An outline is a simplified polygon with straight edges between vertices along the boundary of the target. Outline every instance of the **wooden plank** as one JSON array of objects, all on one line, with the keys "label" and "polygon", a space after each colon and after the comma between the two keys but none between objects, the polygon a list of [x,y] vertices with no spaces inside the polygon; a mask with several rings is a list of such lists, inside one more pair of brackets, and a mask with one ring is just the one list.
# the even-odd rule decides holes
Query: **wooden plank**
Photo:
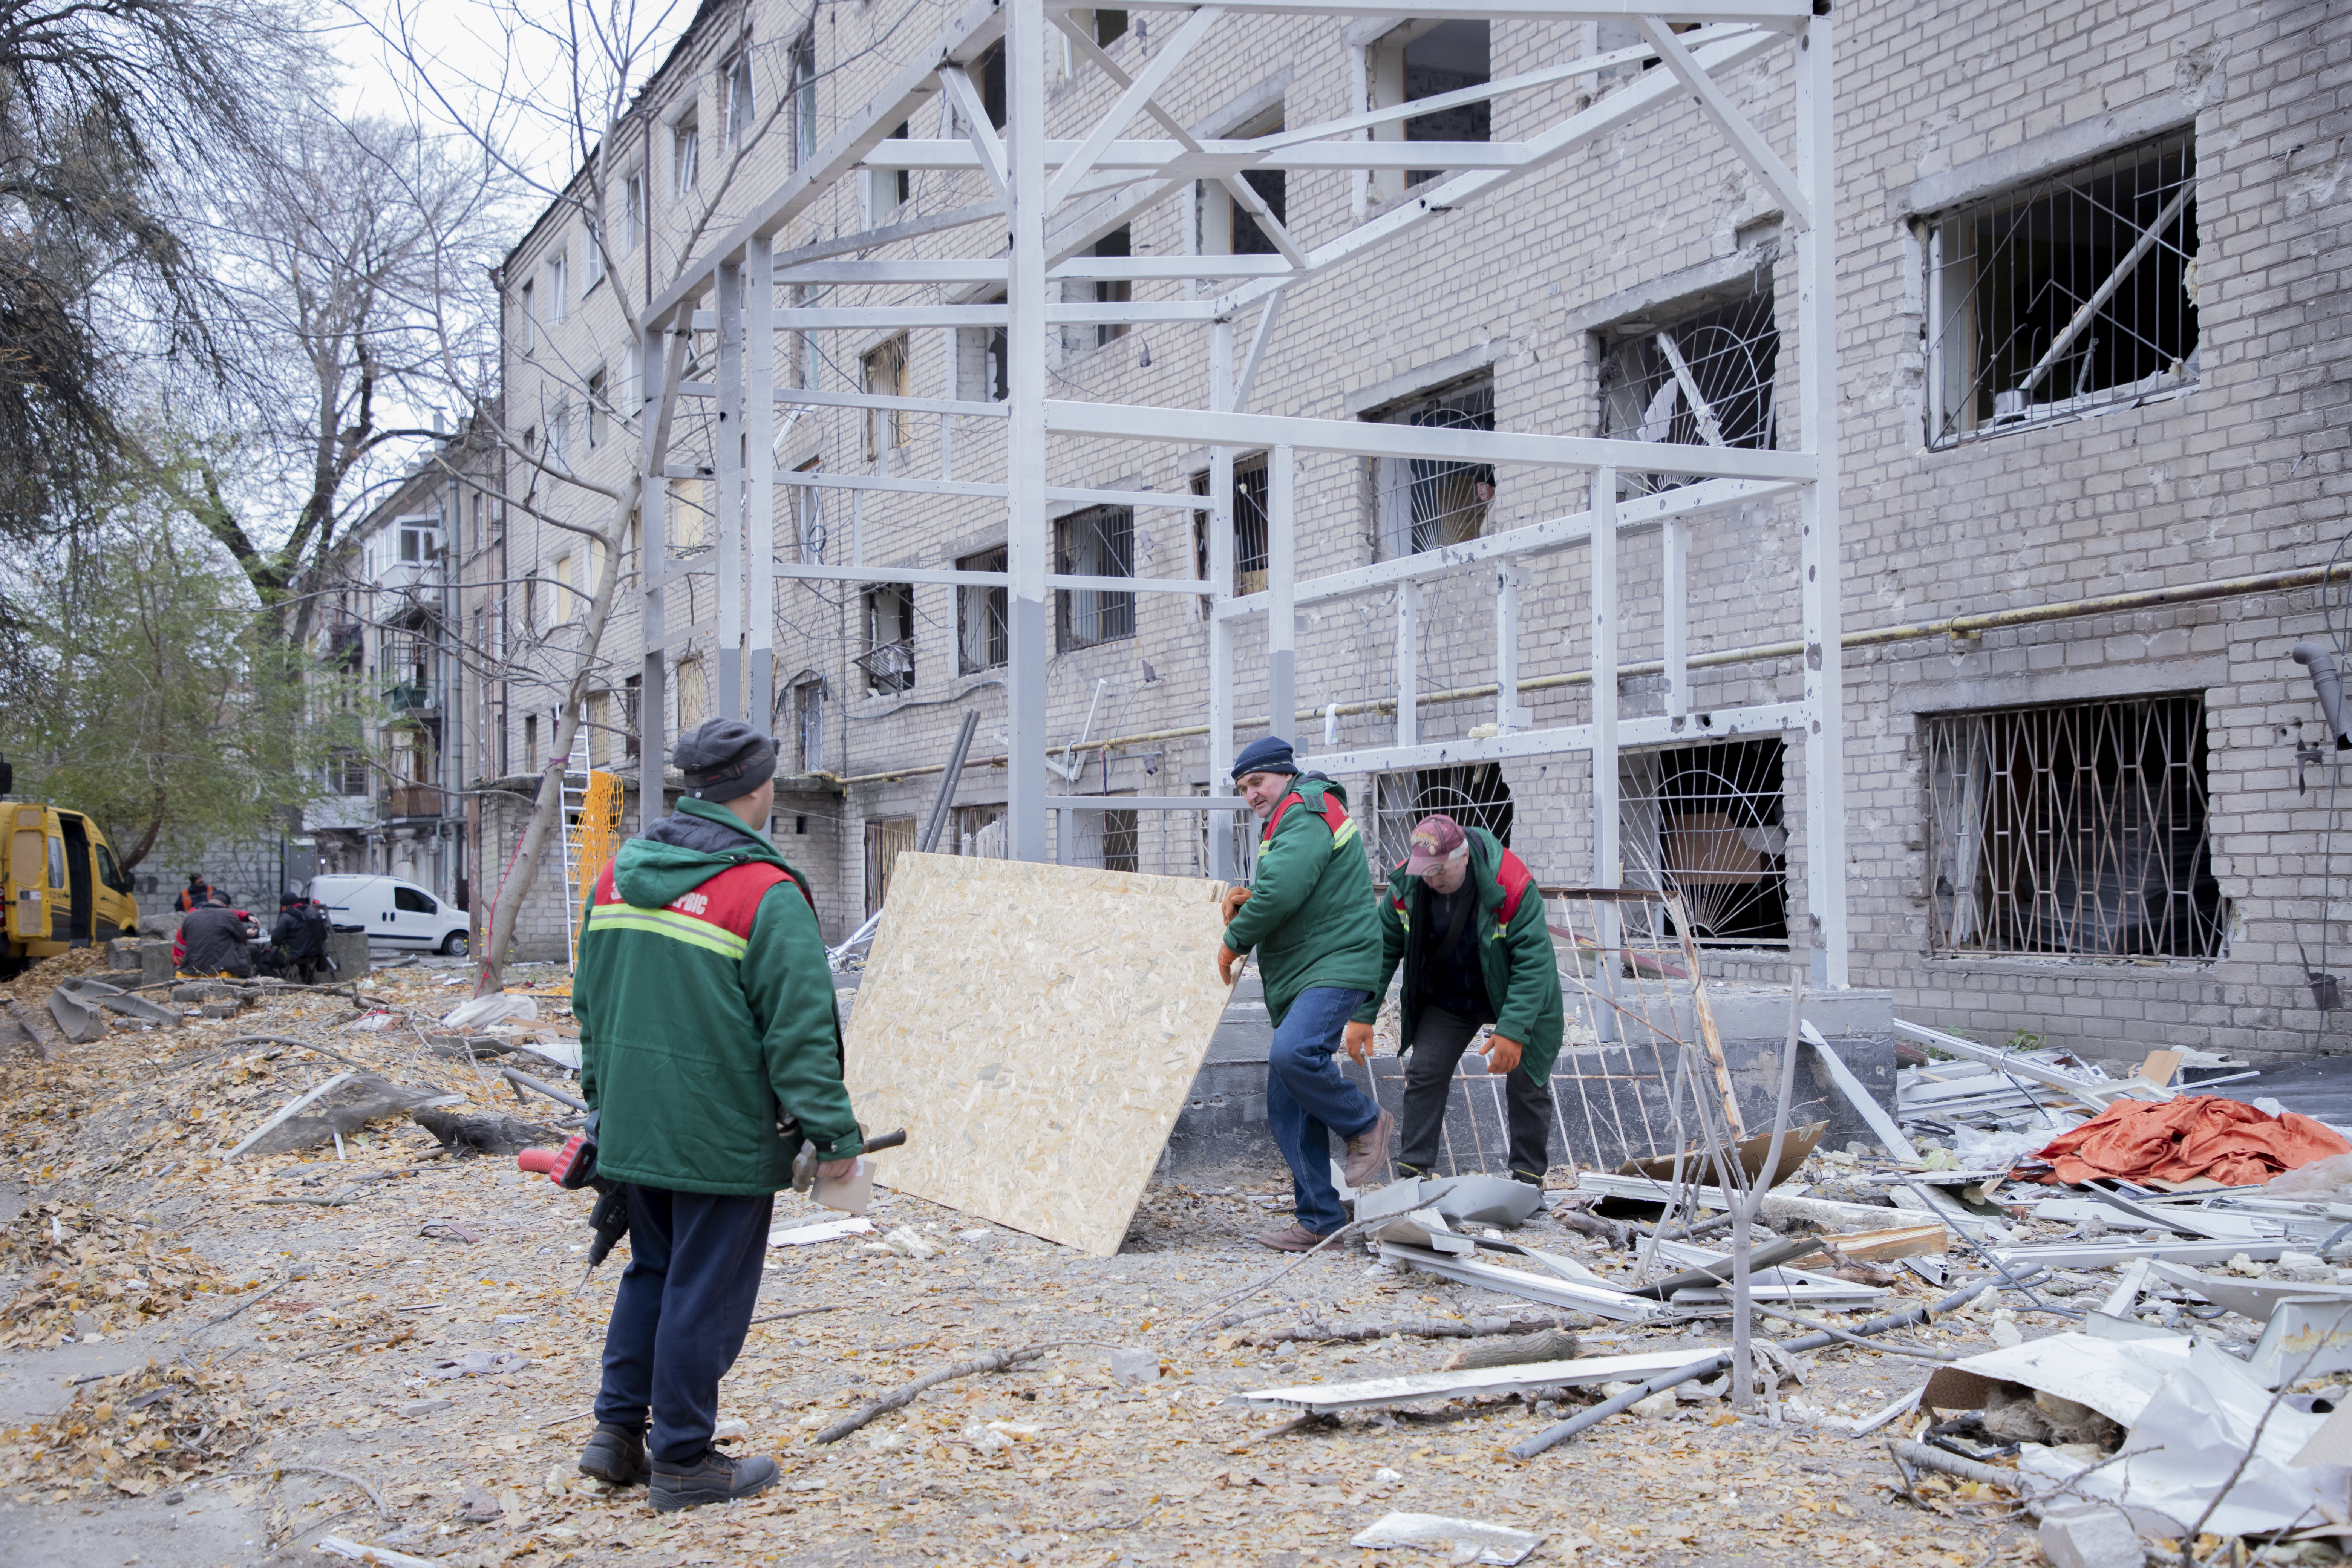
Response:
[{"label": "wooden plank", "polygon": [[2135,1070],[2134,1076],[2159,1087],[2168,1087],[2179,1071],[2186,1055],[2180,1050],[2158,1050],[2150,1053]]},{"label": "wooden plank", "polygon": [[1045,864],[901,851],[848,1030],[846,1074],[856,1109],[867,1127],[907,1127],[908,1147],[876,1158],[885,1184],[1107,1258],[1116,1254],[1218,1025],[1229,994],[1215,974],[1223,883]]},{"label": "wooden plank", "polygon": [[1686,1345],[1675,1350],[1530,1363],[1511,1366],[1244,1391],[1240,1398],[1256,1407],[1289,1409],[1318,1414],[1532,1389],[1642,1381],[1658,1373],[1676,1370],[1698,1359],[1698,1352]]},{"label": "wooden plank", "polygon": [[[1937,1223],[1826,1237],[1844,1256],[1859,1262],[1891,1262],[1908,1257],[1935,1255],[1946,1251],[1951,1241],[1947,1226]],[[1792,1266],[1801,1266],[1814,1258],[1826,1258],[1827,1254],[1817,1247],[1813,1252],[1790,1259]]]}]

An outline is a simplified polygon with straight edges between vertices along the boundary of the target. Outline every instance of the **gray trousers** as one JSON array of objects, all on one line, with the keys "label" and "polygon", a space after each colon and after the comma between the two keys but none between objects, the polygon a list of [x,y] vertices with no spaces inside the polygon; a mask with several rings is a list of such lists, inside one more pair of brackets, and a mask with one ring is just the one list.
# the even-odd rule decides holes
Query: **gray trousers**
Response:
[{"label": "gray trousers", "polygon": [[[1413,1042],[1406,1056],[1402,1142],[1395,1158],[1402,1174],[1431,1171],[1438,1159],[1449,1088],[1461,1058],[1481,1025],[1441,1006],[1424,1006],[1415,1024]],[[1505,1079],[1509,1173],[1539,1184],[1548,1168],[1552,1102],[1548,1083],[1538,1082],[1521,1067],[1513,1069]]]}]

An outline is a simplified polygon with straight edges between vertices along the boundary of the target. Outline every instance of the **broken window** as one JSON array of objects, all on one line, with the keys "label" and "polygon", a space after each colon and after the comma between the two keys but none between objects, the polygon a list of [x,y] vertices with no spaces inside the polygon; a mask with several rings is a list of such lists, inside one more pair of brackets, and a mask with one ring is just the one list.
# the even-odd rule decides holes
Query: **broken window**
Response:
[{"label": "broken window", "polygon": [[[1125,578],[1133,576],[1133,513],[1129,508],[1097,506],[1056,521],[1056,574],[1102,578]],[[1056,592],[1057,651],[1065,652],[1135,636],[1135,596],[1132,590],[1062,589]]]},{"label": "broken window", "polygon": [[[1230,188],[1219,183],[1203,183],[1200,188],[1199,252],[1205,255],[1276,255],[1279,250],[1255,215],[1235,199]],[[1287,226],[1286,171],[1280,169],[1254,169],[1242,172],[1241,180],[1265,205],[1275,223]],[[1251,141],[1276,134],[1285,129],[1285,110],[1279,104],[1234,131],[1232,140]]]},{"label": "broken window", "polygon": [[[1770,449],[1775,444],[1774,382],[1779,339],[1771,289],[1760,276],[1755,289],[1741,299],[1706,308],[1663,325],[1654,321],[1629,321],[1611,329],[1600,366],[1601,436],[1609,439]],[[1621,472],[1621,490],[1642,495],[1689,482],[1684,476]]]},{"label": "broken window", "polygon": [[329,784],[333,793],[344,796],[364,796],[370,794],[370,774],[365,758],[357,748],[339,745],[331,754],[329,769]]},{"label": "broken window", "polygon": [[1003,858],[1008,857],[1003,805],[979,805],[954,807],[954,843],[941,846],[942,852],[953,852],[963,856]]},{"label": "broken window", "polygon": [[915,847],[917,833],[915,818],[908,816],[867,820],[865,825],[866,915],[870,918],[884,909],[898,855]]},{"label": "broken window", "polygon": [[736,54],[722,66],[720,75],[722,97],[722,133],[725,146],[734,148],[751,130],[754,113],[754,99],[751,52],[746,49]]},{"label": "broken window", "polygon": [[[968,675],[1005,666],[1009,658],[1008,586],[1001,584],[991,585],[965,584],[957,589],[959,674]],[[955,563],[958,571],[1003,573],[1008,569],[1008,552],[1003,546],[993,550],[961,558]]]},{"label": "broken window", "polygon": [[695,115],[688,113],[671,126],[672,174],[672,196],[674,201],[681,199],[697,186],[698,176],[698,126]]},{"label": "broken window", "polygon": [[1097,46],[1106,47],[1128,32],[1129,27],[1129,13],[1123,9],[1097,9],[1092,14],[1094,39]]},{"label": "broken window", "polygon": [[1786,853],[1788,836],[1783,821],[1784,742],[1770,737],[1620,755],[1620,834],[1627,885],[1677,894],[1696,942],[1721,943],[1784,942],[1787,939]]},{"label": "broken window", "polygon": [[801,682],[795,688],[797,729],[800,751],[800,772],[805,773],[822,773],[824,768],[824,687],[822,679],[811,679]]},{"label": "broken window", "polygon": [[1510,843],[1514,810],[1509,790],[1497,765],[1490,763],[1376,775],[1373,843],[1381,874],[1408,858],[1413,826],[1428,815],[1444,813],[1465,827],[1484,827],[1507,848]]},{"label": "broken window", "polygon": [[[1394,559],[1479,537],[1496,489],[1494,468],[1486,464],[1447,458],[1381,458],[1371,459],[1373,518],[1372,526],[1377,559]],[[1444,429],[1490,431],[1496,429],[1492,373],[1484,371],[1452,385],[1364,416],[1369,420]]]},{"label": "broken window", "polygon": [[[957,329],[957,396],[963,401],[1005,401],[1008,395],[1006,382],[1009,330],[1003,326]],[[1004,304],[1004,296],[1000,292],[976,303]]]},{"label": "broken window", "polygon": [[[869,394],[898,397],[911,396],[910,371],[908,336],[901,332],[861,356],[865,392]],[[866,458],[876,461],[886,448],[903,448],[911,443],[914,416],[904,408],[876,408],[867,410],[866,424]]]},{"label": "broken window", "polygon": [[966,68],[978,92],[992,126],[999,132],[1003,131],[1007,119],[1004,45],[1001,40],[990,47]]},{"label": "broken window", "polygon": [[1927,229],[1927,330],[1930,353],[1928,438],[1937,446],[2135,399],[2198,379],[2197,237],[2193,132],[2182,130],[1934,220]]},{"label": "broken window", "polygon": [[867,691],[877,695],[910,691],[915,683],[913,588],[908,584],[885,584],[867,589],[862,595],[866,650],[854,660],[866,673]]},{"label": "broken window", "polygon": [[641,753],[640,742],[639,707],[642,681],[641,676],[633,675],[625,678],[621,690],[621,721],[624,730],[622,740],[622,754],[625,760],[637,758]]},{"label": "broken window", "polygon": [[2192,694],[1923,717],[1920,735],[1927,752],[1930,952],[1941,954],[2038,954],[2210,958],[2220,954],[2227,914],[2210,862],[2204,699]]},{"label": "broken window", "polygon": [[676,700],[677,732],[682,734],[700,725],[711,717],[710,685],[705,660],[698,656],[679,660],[676,667],[677,683]]},{"label": "broken window", "polygon": [[1138,813],[1133,810],[1071,812],[1073,822],[1072,864],[1132,873],[1139,869],[1139,841]]},{"label": "broken window", "polygon": [[[1132,255],[1131,227],[1122,226],[1095,244],[1092,253],[1097,257],[1127,258]],[[1133,300],[1132,282],[1126,279],[1097,279],[1093,286],[1096,303],[1127,303]],[[1097,347],[1129,334],[1129,323],[1097,323],[1096,333]]]},{"label": "broken window", "polygon": [[[878,168],[868,171],[868,227],[878,227],[894,222],[911,195],[911,171],[905,168]],[[910,135],[910,122],[902,121],[889,135],[889,140],[905,140]]]},{"label": "broken window", "polygon": [[816,62],[814,26],[803,33],[789,50],[787,68],[788,90],[793,99],[790,115],[792,129],[792,164],[796,170],[813,155],[817,146]]},{"label": "broken window", "polygon": [[590,374],[586,384],[587,404],[587,439],[590,449],[600,447],[607,437],[607,424],[609,414],[607,370],[601,364]]},{"label": "broken window", "polygon": [[[1236,458],[1230,500],[1234,540],[1234,594],[1245,595],[1266,591],[1269,563],[1269,500],[1266,454],[1257,453]],[[1197,579],[1209,580],[1209,531],[1213,514],[1203,511],[1194,513],[1193,536]],[[1192,475],[1192,494],[1208,495],[1210,477],[1204,470]],[[1196,609],[1205,619],[1209,601],[1201,599]]]},{"label": "broken window", "polygon": [[[1485,20],[1418,20],[1396,28],[1366,51],[1367,101],[1372,109],[1391,108],[1482,86],[1490,80],[1490,23]],[[1447,105],[1402,121],[1390,121],[1371,129],[1374,141],[1462,142],[1491,141],[1491,104],[1484,98],[1466,103]],[[1373,174],[1374,190],[1384,199],[1401,195],[1408,187],[1436,176],[1442,170],[1382,171]]]}]

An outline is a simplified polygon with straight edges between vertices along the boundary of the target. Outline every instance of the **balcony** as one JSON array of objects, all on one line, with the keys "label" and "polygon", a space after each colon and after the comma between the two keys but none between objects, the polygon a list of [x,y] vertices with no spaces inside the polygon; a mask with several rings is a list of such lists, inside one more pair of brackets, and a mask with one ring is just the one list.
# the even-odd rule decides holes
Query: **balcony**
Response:
[{"label": "balcony", "polygon": [[384,795],[384,815],[387,820],[418,818],[437,818],[443,815],[442,792],[436,785],[411,784],[394,786]]},{"label": "balcony", "polygon": [[382,689],[383,700],[394,714],[437,714],[441,709],[440,682],[409,679],[398,680]]}]

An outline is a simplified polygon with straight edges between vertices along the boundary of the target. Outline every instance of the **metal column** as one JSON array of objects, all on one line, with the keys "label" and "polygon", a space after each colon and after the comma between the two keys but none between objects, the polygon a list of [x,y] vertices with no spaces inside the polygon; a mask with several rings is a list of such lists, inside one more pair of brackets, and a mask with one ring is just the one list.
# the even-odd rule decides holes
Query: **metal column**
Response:
[{"label": "metal column", "polygon": [[744,490],[745,588],[749,660],[746,712],[755,729],[766,735],[773,732],[775,711],[773,658],[775,533],[772,429],[774,419],[774,296],[772,240],[756,237],[747,243],[742,274],[745,350],[743,359],[742,480]]},{"label": "metal column", "polygon": [[1594,470],[1591,489],[1591,583],[1592,700],[1591,794],[1594,885],[1608,889],[1624,885],[1620,826],[1618,722],[1619,716],[1617,569],[1619,542],[1616,514],[1617,469],[1605,467]]},{"label": "metal column", "polygon": [[1295,448],[1276,444],[1270,452],[1268,466],[1268,580],[1271,603],[1268,613],[1269,733],[1288,739],[1295,728],[1296,701],[1295,516]]},{"label": "metal column", "polygon": [[1842,988],[1849,984],[1843,766],[1839,450],[1835,290],[1836,275],[1832,23],[1828,16],[1814,16],[1798,42],[1795,89],[1795,146],[1798,180],[1805,194],[1811,222],[1798,231],[1795,243],[1799,287],[1797,314],[1800,423],[1803,448],[1818,465],[1812,482],[1801,492],[1803,639],[1805,644],[1807,903],[1813,921],[1812,975],[1820,984]]},{"label": "metal column", "polygon": [[1045,23],[1043,0],[1008,0],[1004,47],[1012,244],[1008,274],[1007,389],[1010,412],[1006,460],[1008,503],[1007,832],[1010,858],[1034,861],[1047,859],[1046,787],[1048,613],[1045,582],[1051,557],[1045,514],[1045,316],[1044,115]]},{"label": "metal column", "polygon": [[744,396],[744,278],[740,265],[722,265],[716,269],[715,292],[718,321],[718,384],[712,447],[718,493],[716,526],[715,617],[716,687],[712,715],[726,719],[742,719],[744,488],[742,433],[747,424]]},{"label": "metal column", "polygon": [[1409,580],[1397,585],[1395,650],[1397,689],[1396,708],[1396,745],[1411,746],[1419,744],[1417,686],[1418,647],[1418,620],[1422,592],[1419,581]]},{"label": "metal column", "polygon": [[[1211,506],[1206,515],[1208,574],[1215,593],[1203,608],[1209,616],[1208,723],[1208,788],[1213,795],[1228,791],[1234,753],[1234,623],[1216,613],[1220,605],[1233,595],[1234,582],[1233,495],[1234,453],[1232,447],[1214,447],[1211,452],[1208,485]],[[1234,325],[1229,318],[1211,324],[1209,406],[1219,413],[1231,410],[1234,400]],[[1213,815],[1207,821],[1209,876],[1229,881],[1236,875],[1234,834]]]}]

